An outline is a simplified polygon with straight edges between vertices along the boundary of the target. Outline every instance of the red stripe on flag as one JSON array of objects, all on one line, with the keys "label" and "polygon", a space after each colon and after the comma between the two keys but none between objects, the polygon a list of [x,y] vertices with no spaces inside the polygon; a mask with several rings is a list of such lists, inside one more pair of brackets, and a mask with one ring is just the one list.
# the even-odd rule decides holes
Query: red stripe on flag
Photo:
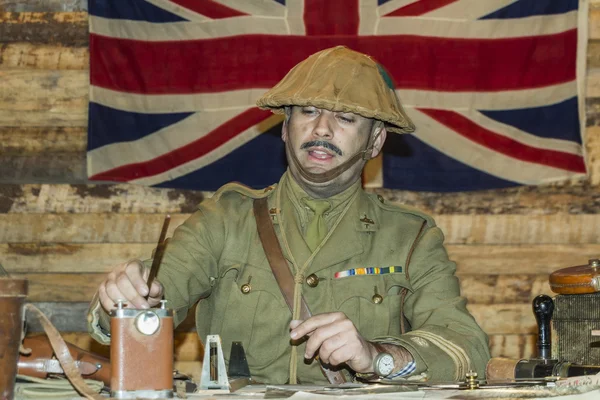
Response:
[{"label": "red stripe on flag", "polygon": [[188,144],[145,162],[130,164],[118,167],[95,175],[89,178],[92,180],[101,180],[128,181],[153,176],[174,168],[201,157],[216,149],[235,137],[240,133],[261,122],[273,114],[269,111],[265,111],[257,108],[252,108],[240,114],[221,125],[203,137],[196,140]]},{"label": "red stripe on flag", "polygon": [[527,145],[510,138],[498,134],[476,124],[471,120],[457,113],[452,111],[433,109],[425,109],[419,108],[420,111],[461,135],[476,143],[505,155],[519,160],[552,167],[579,173],[585,173],[586,169],[583,157],[576,155],[554,150],[541,149]]},{"label": "red stripe on flag", "polygon": [[421,0],[416,2],[400,8],[390,13],[383,16],[418,16],[458,1],[459,0]]},{"label": "red stripe on flag", "polygon": [[248,15],[248,14],[231,8],[218,3],[213,0],[172,0],[170,1],[212,19],[220,19]]},{"label": "red stripe on flag", "polygon": [[304,20],[306,31],[306,35],[310,36],[345,35],[357,35],[359,26],[359,8],[358,1],[338,0],[305,0],[304,5]]},{"label": "red stripe on flag", "polygon": [[272,87],[297,63],[317,51],[342,44],[372,56],[385,66],[399,88],[445,91],[491,91],[535,88],[567,82],[574,80],[576,68],[577,30],[573,29],[559,34],[532,37],[497,39],[449,39],[413,36],[307,37],[299,36],[252,35],[207,40],[155,42],[117,39],[90,34],[90,78],[93,85],[119,91],[149,94],[178,94],[207,93],[241,89]]}]

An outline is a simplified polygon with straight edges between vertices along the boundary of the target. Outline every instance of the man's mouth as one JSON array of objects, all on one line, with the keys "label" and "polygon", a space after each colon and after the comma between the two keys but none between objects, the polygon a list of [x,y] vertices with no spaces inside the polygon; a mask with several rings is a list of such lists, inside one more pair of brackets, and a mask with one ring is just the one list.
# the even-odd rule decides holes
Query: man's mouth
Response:
[{"label": "man's mouth", "polygon": [[316,158],[326,159],[335,157],[335,155],[341,156],[343,155],[342,151],[338,147],[331,143],[327,141],[320,141],[310,141],[305,143],[301,145],[300,149],[305,150],[307,149],[310,155]]},{"label": "man's mouth", "polygon": [[333,154],[329,151],[320,147],[315,147],[317,148],[310,148],[308,151],[309,156],[313,158],[315,158],[319,160],[326,160],[330,159],[334,157],[334,154]]}]

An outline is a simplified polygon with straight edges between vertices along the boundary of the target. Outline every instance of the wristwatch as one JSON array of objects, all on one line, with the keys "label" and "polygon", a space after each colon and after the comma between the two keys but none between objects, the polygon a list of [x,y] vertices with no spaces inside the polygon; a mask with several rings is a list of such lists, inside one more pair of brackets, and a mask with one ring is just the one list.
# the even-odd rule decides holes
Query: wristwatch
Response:
[{"label": "wristwatch", "polygon": [[376,375],[383,378],[389,376],[393,371],[395,367],[394,358],[381,344],[377,343],[371,342],[374,346],[378,352],[378,353],[373,362],[373,369]]}]

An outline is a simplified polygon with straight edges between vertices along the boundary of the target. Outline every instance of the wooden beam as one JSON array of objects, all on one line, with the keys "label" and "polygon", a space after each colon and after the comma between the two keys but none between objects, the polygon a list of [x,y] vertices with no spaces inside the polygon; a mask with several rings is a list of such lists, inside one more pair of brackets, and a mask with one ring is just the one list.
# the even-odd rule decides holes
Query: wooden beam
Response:
[{"label": "wooden beam", "polygon": [[[586,140],[585,138],[587,153],[587,162],[588,166],[589,182],[592,187],[598,187],[600,184],[600,123],[596,126],[587,128],[586,133]],[[598,104],[600,110],[600,98]],[[597,189],[594,193],[598,193]]]},{"label": "wooden beam", "polygon": [[593,244],[600,243],[600,232],[597,228],[600,218],[600,214],[573,215],[567,214],[557,214],[553,215],[531,215],[527,216],[517,215],[441,215],[435,216],[438,225],[444,233],[447,244],[519,244],[523,245],[530,244]]},{"label": "wooden beam", "polygon": [[[464,279],[469,276],[472,280],[484,279],[502,279],[502,275],[528,274],[534,276],[547,276],[554,271],[570,266],[587,264],[588,259],[600,257],[600,244],[575,245],[476,245],[448,245],[447,248],[450,258],[457,263],[457,275]],[[48,273],[57,274],[77,271],[81,273],[106,273],[115,265],[131,259],[145,259],[151,256],[156,243],[53,243],[34,242],[30,243],[0,243],[0,259],[4,267],[12,274]],[[481,284],[496,285],[495,281],[481,282]],[[481,296],[492,296],[492,293],[482,293]]]},{"label": "wooden beam", "polygon": [[[521,215],[444,215],[436,216],[439,226],[445,234],[447,244],[529,245],[538,244],[587,245],[600,243],[600,232],[597,228],[600,224],[600,214],[589,214],[577,215],[559,214],[557,215],[532,215],[525,217]],[[62,214],[0,214],[0,243],[154,243],[162,225],[164,214]],[[169,234],[189,216],[189,214],[173,214]]]},{"label": "wooden beam", "polygon": [[536,346],[537,335],[531,334],[521,334],[523,335],[514,334],[498,335],[489,335],[490,350],[492,357],[506,357],[515,359],[534,358],[538,356]]},{"label": "wooden beam", "polygon": [[187,190],[155,188],[131,184],[58,185],[50,184],[36,184],[28,185],[6,184],[0,186],[0,213],[102,213],[106,212],[119,213],[190,213],[196,210],[199,203],[206,197],[213,193]]},{"label": "wooden beam", "polygon": [[35,302],[89,302],[98,289],[102,281],[106,278],[106,274],[102,273],[93,274],[85,273],[74,273],[66,274],[10,274],[17,278],[27,278],[29,286],[28,301]]},{"label": "wooden beam", "polygon": [[537,275],[548,275],[556,270],[570,266],[587,264],[588,259],[600,257],[600,244],[589,244],[585,245],[575,243],[573,244],[547,244],[529,245],[525,244],[503,245],[448,244],[447,248],[450,258],[457,263],[457,274],[462,275],[498,275],[523,273]]},{"label": "wooden beam", "polygon": [[[133,259],[146,259],[151,257],[156,244],[146,243],[108,244],[54,244],[32,243],[23,244],[14,243],[10,244],[0,244],[0,260],[7,271],[12,274],[28,274],[45,273],[58,275],[76,271],[80,274],[90,274],[99,273],[103,275],[109,272],[114,265]],[[68,301],[84,301],[80,299]]]},{"label": "wooden beam", "polygon": [[71,153],[37,153],[33,155],[4,155],[0,159],[0,184],[11,184],[31,181],[39,183],[85,183],[90,181],[87,179],[86,154],[82,152],[73,152]]},{"label": "wooden beam", "polygon": [[87,129],[83,127],[76,127],[72,128],[66,127],[0,127],[0,154],[7,155],[25,155],[34,156],[40,153],[85,153],[87,144]]},{"label": "wooden beam", "polygon": [[590,8],[589,12],[588,23],[588,36],[590,40],[595,40],[600,39],[600,9],[597,6]]},{"label": "wooden beam", "polygon": [[[85,302],[75,303],[43,302],[32,303],[45,314],[53,325],[61,332],[87,332],[87,321],[86,316],[89,303]],[[26,314],[27,332],[30,333],[43,332],[42,326],[32,314]]]},{"label": "wooden beam", "polygon": [[[13,213],[28,212],[32,213],[131,212],[150,213],[173,212],[192,213],[203,198],[212,196],[212,192],[153,188],[130,184],[28,184],[0,184],[0,213]],[[561,185],[526,186],[514,188],[452,193],[416,192],[386,189],[368,190],[382,196],[387,203],[412,206],[435,215],[474,214],[500,215],[505,214],[520,215],[565,213],[570,214],[600,214],[600,189],[588,184],[572,185],[565,183]],[[48,129],[6,128],[0,131],[0,138],[4,136],[7,140],[0,147],[4,146],[6,160],[12,160],[6,154],[22,152],[20,156],[11,158],[23,163],[12,162],[11,166],[30,165],[29,174],[48,174],[52,169],[52,156],[45,154],[47,163],[37,167],[34,161],[26,162],[27,158],[39,159],[39,154],[34,151],[43,148],[44,141],[36,141],[47,134],[48,142],[55,138],[55,144],[49,144],[48,154],[70,145],[72,136],[83,136],[84,132],[76,128]],[[0,172],[0,179],[14,181],[19,177],[23,178],[24,172],[5,170]],[[57,151],[55,159],[62,160],[63,170],[70,168],[65,162],[78,156],[62,156]],[[60,168],[56,168],[55,177],[65,178],[59,174]],[[28,138],[34,138],[31,143],[27,144]],[[23,139],[19,139],[21,132]]]},{"label": "wooden beam", "polygon": [[3,82],[3,89],[0,93],[0,126],[87,126],[87,115],[89,82],[88,71],[72,70],[56,70],[4,69],[0,71],[0,78]]},{"label": "wooden beam", "polygon": [[537,333],[537,324],[532,310],[532,306],[529,302],[525,304],[495,304],[491,305],[475,304],[468,304],[468,309],[484,331],[488,334],[533,334]]},{"label": "wooden beam", "polygon": [[0,12],[46,12],[50,11],[54,12],[59,11],[86,11],[88,8],[88,0],[0,0]]},{"label": "wooden beam", "polygon": [[52,70],[62,70],[69,69],[80,70],[89,69],[89,51],[87,47],[71,47],[58,44],[44,44],[25,42],[18,42],[14,43],[5,43],[0,46],[0,68],[26,68]]},{"label": "wooden beam", "polygon": [[[156,243],[164,220],[164,214],[125,214],[99,213],[97,214],[0,214],[0,243],[109,243],[113,242],[130,243]],[[174,229],[182,223],[190,215],[186,214],[172,214],[168,235],[172,235]],[[20,229],[14,229],[17,225]]]},{"label": "wooden beam", "polygon": [[0,126],[15,126],[32,127],[36,126],[53,127],[87,127],[87,113],[83,114],[76,112],[70,112],[66,111],[54,112],[49,111],[45,112],[38,111],[16,110],[12,111],[8,110],[0,109]]},{"label": "wooden beam", "polygon": [[547,275],[527,275],[528,271],[522,270],[520,275],[463,275],[459,274],[461,290],[461,295],[465,297],[470,305],[475,305],[509,304],[530,303],[537,295],[544,294],[551,296],[555,294],[551,292]]},{"label": "wooden beam", "polygon": [[600,205],[594,199],[599,196],[596,188],[587,183],[573,184],[569,182],[558,184],[531,186],[524,186],[512,188],[450,193],[418,192],[387,189],[375,189],[371,191],[380,195],[389,203],[412,206],[431,214],[441,215],[456,214],[489,214],[496,215],[501,214],[530,215],[534,209],[536,214],[543,214],[566,213],[572,214],[600,212]]},{"label": "wooden beam", "polygon": [[11,42],[56,43],[68,46],[87,46],[89,42],[88,23],[88,13],[83,11],[76,11],[72,12],[0,12],[0,37],[4,43]]}]

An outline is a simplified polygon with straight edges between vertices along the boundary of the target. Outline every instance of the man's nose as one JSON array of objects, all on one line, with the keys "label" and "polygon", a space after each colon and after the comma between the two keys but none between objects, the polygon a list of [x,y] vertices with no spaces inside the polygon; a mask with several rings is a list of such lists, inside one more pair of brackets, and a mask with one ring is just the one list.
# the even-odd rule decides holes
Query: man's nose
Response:
[{"label": "man's nose", "polygon": [[322,112],[317,119],[313,130],[313,134],[318,137],[330,139],[333,137],[333,131],[332,126],[333,122],[333,116],[326,112]]}]

